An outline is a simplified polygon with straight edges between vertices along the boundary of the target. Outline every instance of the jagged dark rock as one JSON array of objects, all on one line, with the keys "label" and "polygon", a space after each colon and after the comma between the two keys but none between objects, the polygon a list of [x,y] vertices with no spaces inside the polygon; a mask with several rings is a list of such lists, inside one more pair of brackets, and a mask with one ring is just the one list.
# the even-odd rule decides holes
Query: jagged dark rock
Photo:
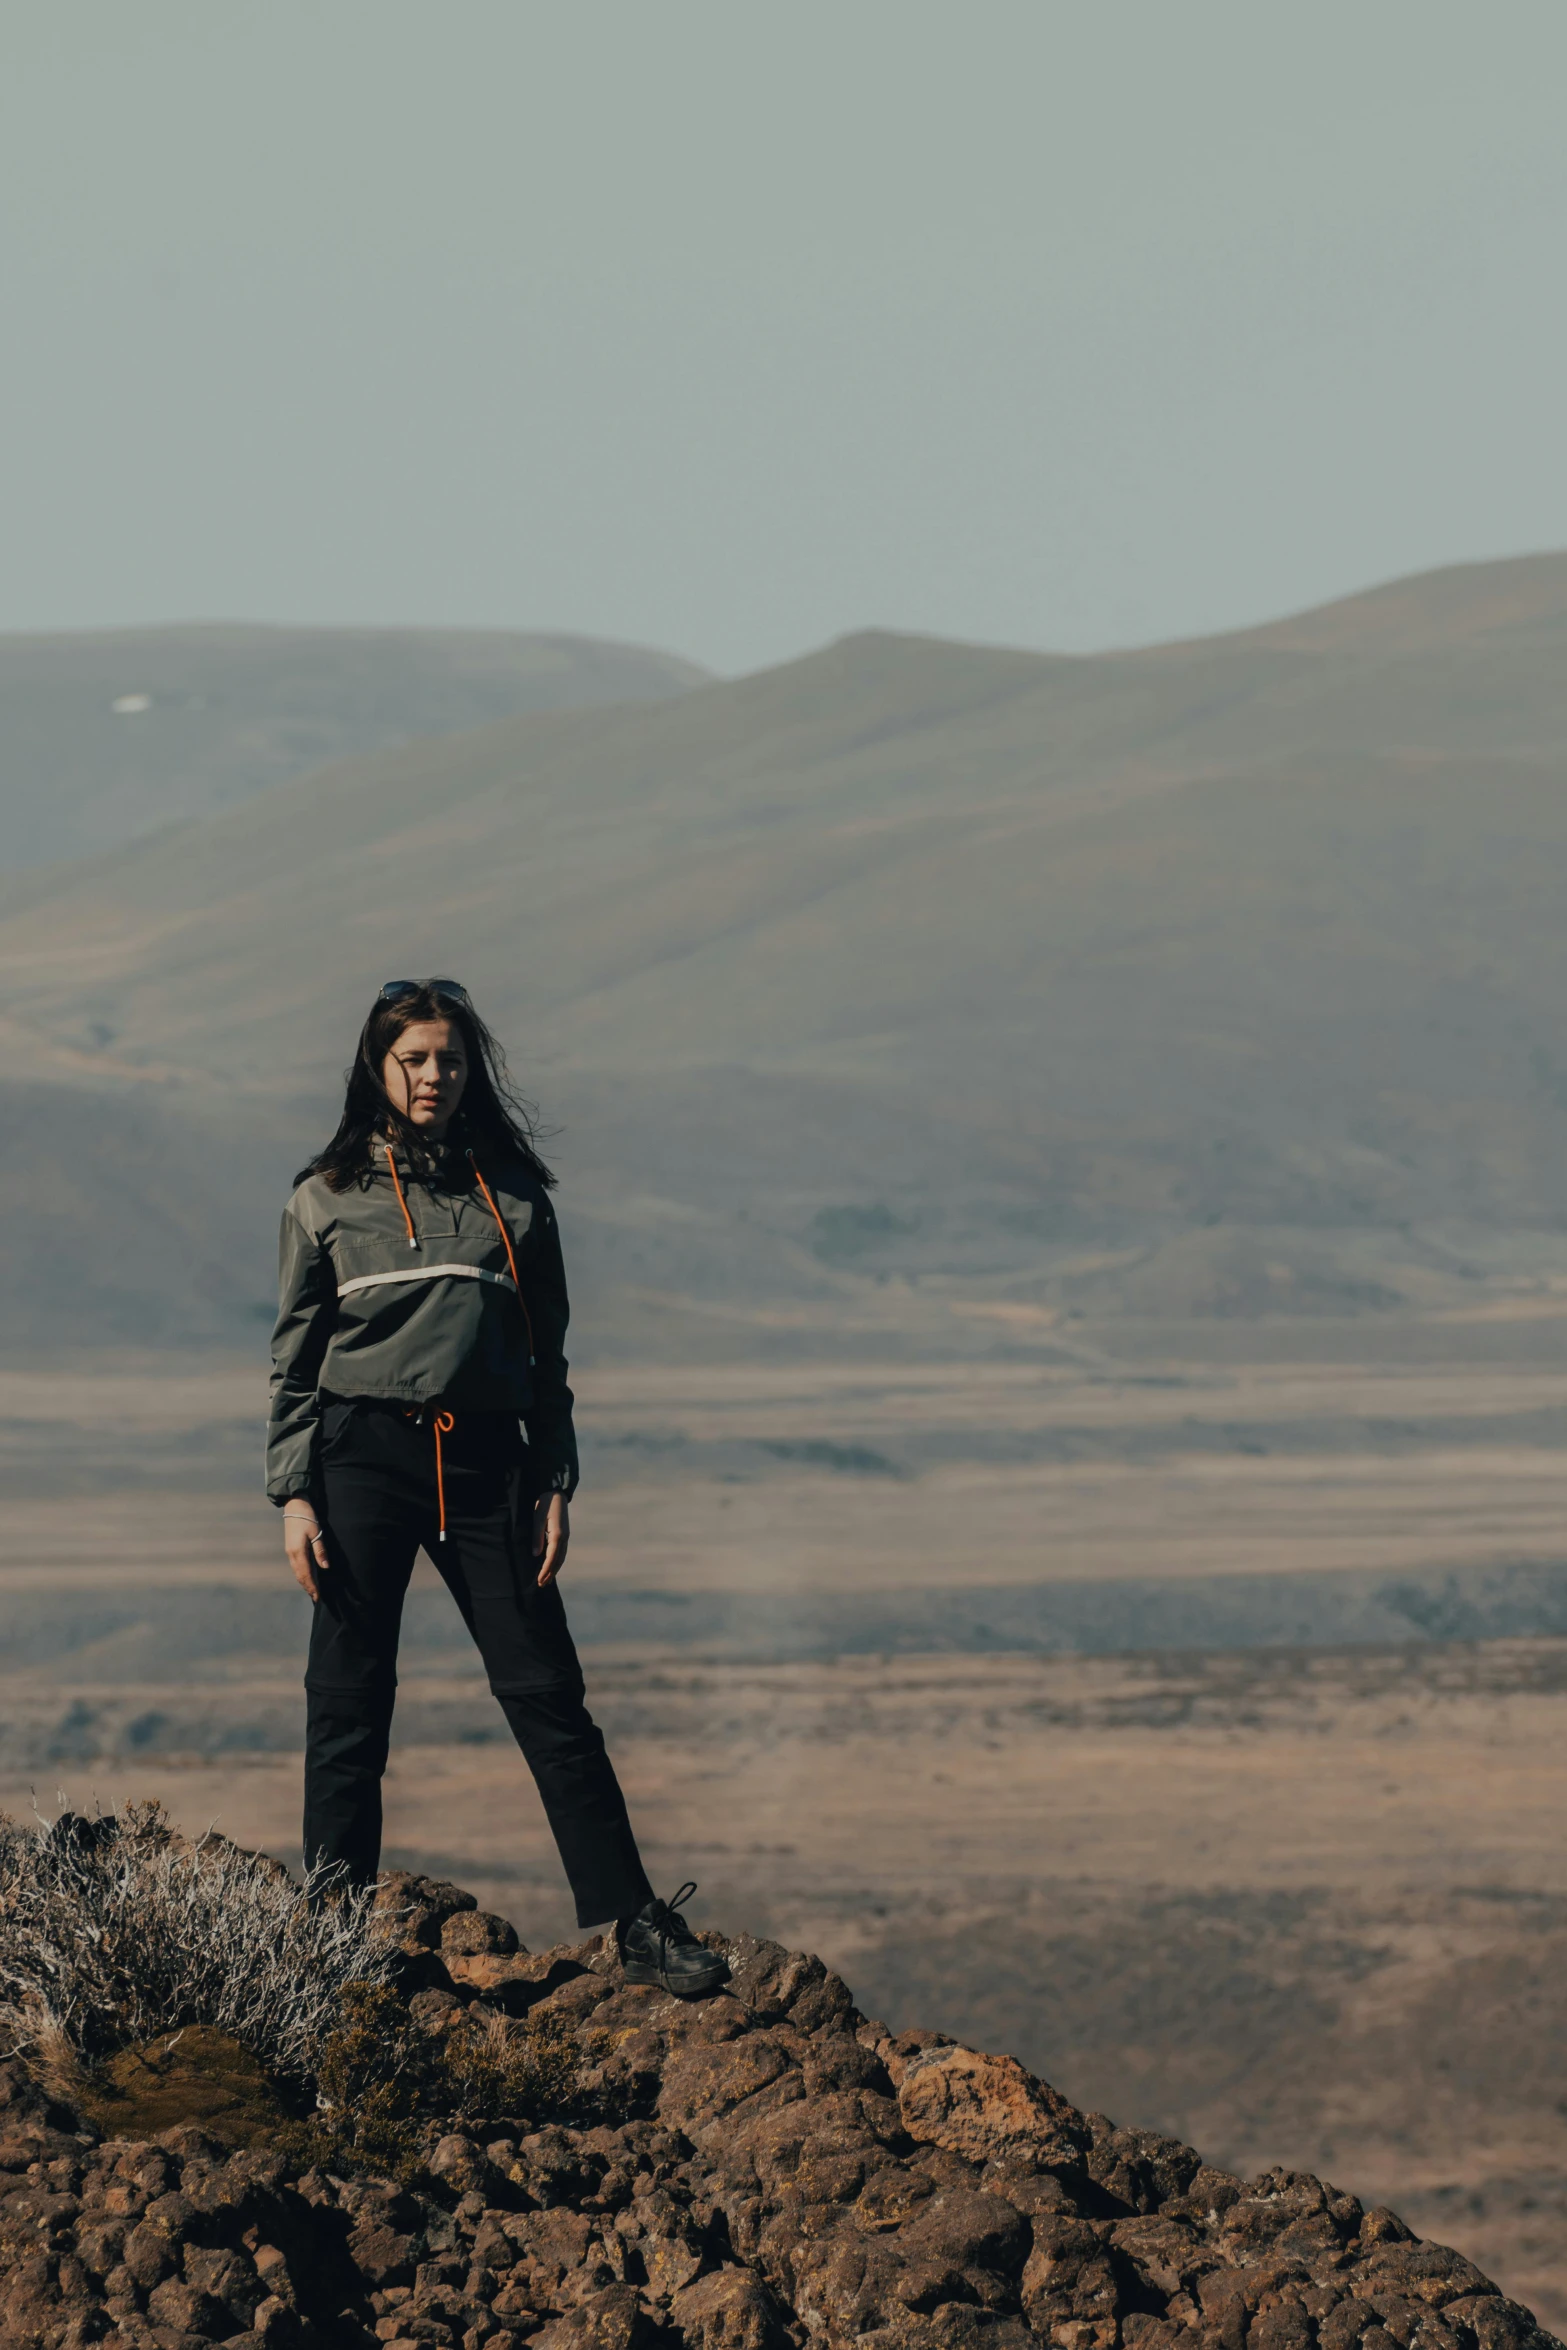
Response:
[{"label": "jagged dark rock", "polygon": [[814,1958],[748,1937],[708,1936],[734,1970],[728,1990],[691,2004],[625,1982],[611,1945],[599,1940],[534,1955],[455,1886],[389,1877],[384,1899],[403,1912],[404,1994],[423,2030],[439,2031],[474,2001],[568,2025],[584,2049],[583,2108],[617,2118],[538,2128],[526,2117],[466,2118],[432,2145],[419,2187],[300,2169],[264,2141],[238,2149],[190,2123],[145,2140],[103,2137],[11,2064],[0,2066],[0,2350],[195,2350],[218,2341],[283,2350],[680,2350],[839,2350],[1199,2350],[1556,2350],[1553,2340],[1458,2253],[1416,2240],[1397,2218],[1305,2174],[1275,2170],[1250,2183],[1215,2170],[1179,2143],[1079,2112],[1014,2060],[864,2019],[841,1981]]}]

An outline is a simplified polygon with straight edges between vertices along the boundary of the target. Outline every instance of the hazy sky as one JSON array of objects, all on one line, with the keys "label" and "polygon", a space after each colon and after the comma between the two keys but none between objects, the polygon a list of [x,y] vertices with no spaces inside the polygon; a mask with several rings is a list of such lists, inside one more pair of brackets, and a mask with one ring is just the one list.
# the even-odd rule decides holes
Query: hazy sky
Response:
[{"label": "hazy sky", "polygon": [[652,640],[730,670],[776,659],[867,623],[1073,649],[1225,627],[1441,561],[1567,544],[1566,4],[1553,0],[658,0],[0,0],[0,218],[5,482],[0,627],[25,628],[208,617],[538,625]]}]

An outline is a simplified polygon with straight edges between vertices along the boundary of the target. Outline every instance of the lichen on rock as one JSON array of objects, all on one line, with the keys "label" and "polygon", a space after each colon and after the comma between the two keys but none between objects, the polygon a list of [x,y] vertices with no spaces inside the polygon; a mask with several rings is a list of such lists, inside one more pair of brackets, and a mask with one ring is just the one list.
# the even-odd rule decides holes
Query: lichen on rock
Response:
[{"label": "lichen on rock", "polygon": [[198,2024],[124,2048],[82,2078],[72,2101],[84,2120],[110,2138],[142,2139],[181,2124],[193,2123],[226,2145],[241,2146],[270,2141],[291,2119],[279,2095],[278,2084],[250,2050],[232,2034]]}]

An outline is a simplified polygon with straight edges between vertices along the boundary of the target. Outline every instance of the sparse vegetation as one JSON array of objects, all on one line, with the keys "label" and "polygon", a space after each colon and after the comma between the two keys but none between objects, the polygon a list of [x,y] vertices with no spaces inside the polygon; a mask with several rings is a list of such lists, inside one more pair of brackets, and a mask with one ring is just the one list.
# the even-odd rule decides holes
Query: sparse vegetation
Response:
[{"label": "sparse vegetation", "polygon": [[318,2075],[319,2107],[309,2118],[284,2133],[281,2143],[297,2160],[339,2173],[364,2171],[410,2181],[422,2175],[432,2137],[466,2123],[519,2115],[534,2123],[579,2117],[582,2102],[577,2085],[584,2053],[577,2039],[553,2020],[530,2026],[475,2006],[459,2014],[445,2031],[422,2030],[399,1995],[388,1986],[352,1985],[343,1996],[340,2023],[325,2044]]},{"label": "sparse vegetation", "polygon": [[142,1804],[90,1818],[68,1813],[48,1829],[26,1827],[0,1815],[0,2056],[19,2056],[39,2084],[117,2136],[140,2121],[164,2127],[182,2098],[231,2140],[265,2136],[301,2165],[419,2179],[436,2138],[468,2122],[503,2116],[529,2123],[597,2117],[607,2100],[585,2100],[579,2084],[588,2051],[559,2021],[517,2022],[479,2004],[418,2021],[397,1987],[399,1913],[375,1908],[373,1891],[319,1882],[301,1887],[280,1864],[211,1834],[193,1843],[173,1834],[159,1805]]},{"label": "sparse vegetation", "polygon": [[398,1963],[386,1918],[375,1913],[371,1893],[346,1887],[302,1887],[277,1863],[211,1835],[192,1843],[172,1834],[160,1806],[138,1805],[90,1818],[68,1813],[45,1831],[0,1816],[0,2050],[21,2055],[59,2090],[125,2047],[196,2024],[231,2034],[281,2081],[301,2084],[313,2078],[349,1986],[386,1984]]}]

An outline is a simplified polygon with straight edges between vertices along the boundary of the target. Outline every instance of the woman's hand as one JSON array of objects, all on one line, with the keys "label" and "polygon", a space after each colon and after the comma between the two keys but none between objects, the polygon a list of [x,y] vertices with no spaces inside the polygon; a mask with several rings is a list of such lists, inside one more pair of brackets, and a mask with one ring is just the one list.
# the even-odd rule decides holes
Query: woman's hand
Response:
[{"label": "woman's hand", "polygon": [[289,1503],[283,1511],[285,1550],[295,1579],[315,1603],[320,1599],[318,1576],[329,1568],[324,1532],[315,1511],[303,1503]]},{"label": "woman's hand", "polygon": [[565,1562],[570,1536],[568,1507],[564,1496],[559,1491],[540,1496],[534,1507],[532,1549],[534,1556],[542,1560],[537,1579],[538,1586],[543,1589],[553,1582]]}]

